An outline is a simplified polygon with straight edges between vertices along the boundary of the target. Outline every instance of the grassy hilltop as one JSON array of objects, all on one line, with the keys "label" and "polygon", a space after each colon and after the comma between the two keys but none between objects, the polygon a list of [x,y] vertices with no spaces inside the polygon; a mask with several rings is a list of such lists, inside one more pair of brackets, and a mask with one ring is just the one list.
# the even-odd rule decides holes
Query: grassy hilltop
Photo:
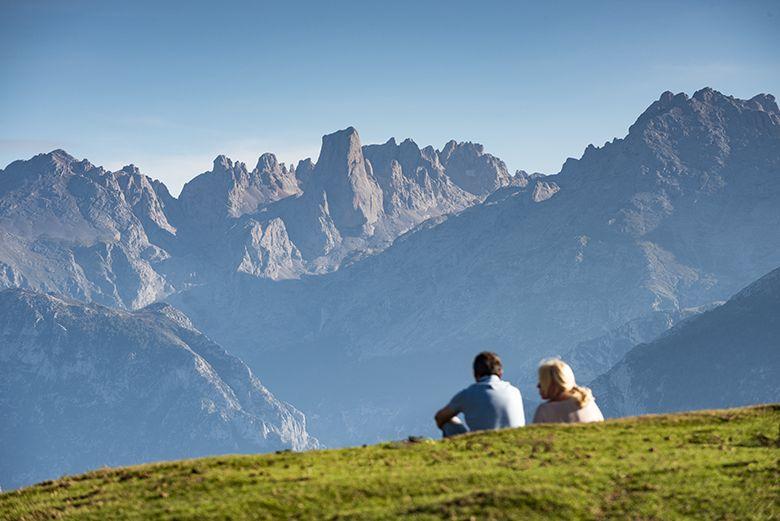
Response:
[{"label": "grassy hilltop", "polygon": [[634,418],[587,425],[552,425],[468,435],[453,440],[387,443],[363,448],[249,456],[229,456],[101,470],[45,483],[0,495],[0,519],[399,519],[549,519],[780,519],[780,404],[749,408]]}]

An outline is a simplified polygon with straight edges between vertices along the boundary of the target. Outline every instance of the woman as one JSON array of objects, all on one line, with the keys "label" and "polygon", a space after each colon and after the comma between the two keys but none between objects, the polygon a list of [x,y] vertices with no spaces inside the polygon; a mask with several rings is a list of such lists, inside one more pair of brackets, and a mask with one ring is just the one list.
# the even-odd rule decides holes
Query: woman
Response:
[{"label": "woman", "polygon": [[604,421],[603,415],[594,400],[590,389],[578,386],[575,381],[574,373],[568,364],[559,359],[555,358],[543,361],[539,367],[539,382],[537,386],[542,399],[548,400],[537,408],[534,416],[533,423],[570,423]]}]

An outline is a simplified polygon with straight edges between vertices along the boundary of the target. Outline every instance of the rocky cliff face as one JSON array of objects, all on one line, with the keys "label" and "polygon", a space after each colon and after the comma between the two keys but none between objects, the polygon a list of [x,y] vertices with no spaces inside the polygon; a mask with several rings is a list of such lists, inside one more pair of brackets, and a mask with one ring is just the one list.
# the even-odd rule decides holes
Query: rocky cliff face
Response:
[{"label": "rocky cliff face", "polygon": [[235,162],[224,156],[219,156],[214,160],[213,169],[196,177],[184,185],[179,200],[185,218],[193,225],[216,224],[230,218],[238,218],[244,215],[253,213],[274,202],[300,192],[294,169],[289,169],[283,164],[279,164],[274,154],[266,153],[261,156],[254,170],[249,171],[243,162]]},{"label": "rocky cliff face", "polygon": [[400,145],[392,139],[382,145],[368,145],[363,148],[365,156],[372,166],[374,175],[384,193],[383,208],[386,221],[385,228],[392,230],[405,231],[417,224],[430,218],[457,212],[477,202],[478,198],[462,189],[446,174],[436,151],[430,146],[421,150],[411,139],[404,140]]},{"label": "rocky cliff face", "polygon": [[603,412],[610,417],[687,410],[721,408],[760,403],[776,402],[780,394],[780,387],[776,375],[780,362],[780,269],[776,269],[738,293],[723,305],[685,321],[654,340],[634,347],[621,361],[593,382],[592,386]]},{"label": "rocky cliff face", "polygon": [[156,304],[132,313],[22,290],[0,291],[0,424],[0,486],[7,488],[107,465],[112,466],[221,453],[254,452],[289,448],[300,450],[319,446],[307,433],[302,413],[275,398],[243,363],[201,334],[182,313],[165,304]]},{"label": "rocky cliff face", "polygon": [[25,161],[15,161],[0,174],[0,286],[17,286],[55,292],[105,304],[141,307],[169,294],[173,289],[160,272],[160,265],[170,256],[165,248],[154,243],[150,236],[164,245],[175,236],[176,229],[168,220],[166,210],[173,202],[164,187],[141,175],[131,166],[113,174],[86,161],[78,161],[60,149]]},{"label": "rocky cliff face", "polygon": [[470,193],[483,198],[499,188],[510,185],[512,180],[504,162],[494,156],[485,153],[482,145],[470,142],[464,142],[458,143],[453,140],[447,143],[439,153],[440,161],[455,184]]}]

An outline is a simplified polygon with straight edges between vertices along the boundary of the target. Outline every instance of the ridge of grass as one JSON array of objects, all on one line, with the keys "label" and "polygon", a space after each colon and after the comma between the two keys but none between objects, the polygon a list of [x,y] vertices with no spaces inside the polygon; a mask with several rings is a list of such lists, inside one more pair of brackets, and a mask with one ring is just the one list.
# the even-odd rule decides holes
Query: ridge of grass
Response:
[{"label": "ridge of grass", "polygon": [[384,443],[368,447],[293,453],[223,456],[99,470],[39,484],[0,495],[0,519],[29,520],[55,519],[122,520],[151,519],[570,519],[780,519],[780,403],[746,408],[630,418],[596,424],[546,425],[470,434],[447,440]]}]

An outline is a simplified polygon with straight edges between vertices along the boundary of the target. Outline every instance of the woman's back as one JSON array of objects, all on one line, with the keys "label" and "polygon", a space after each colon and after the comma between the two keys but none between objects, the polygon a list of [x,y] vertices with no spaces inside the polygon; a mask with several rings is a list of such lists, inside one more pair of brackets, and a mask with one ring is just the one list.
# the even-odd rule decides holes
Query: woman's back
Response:
[{"label": "woman's back", "polygon": [[589,400],[585,405],[581,407],[578,401],[574,396],[566,399],[558,401],[548,401],[538,406],[534,416],[533,423],[569,423],[592,422],[603,421],[604,418],[599,408],[593,399]]}]

